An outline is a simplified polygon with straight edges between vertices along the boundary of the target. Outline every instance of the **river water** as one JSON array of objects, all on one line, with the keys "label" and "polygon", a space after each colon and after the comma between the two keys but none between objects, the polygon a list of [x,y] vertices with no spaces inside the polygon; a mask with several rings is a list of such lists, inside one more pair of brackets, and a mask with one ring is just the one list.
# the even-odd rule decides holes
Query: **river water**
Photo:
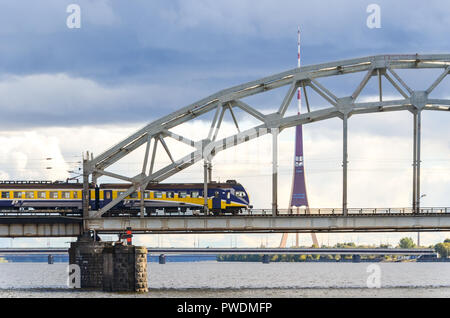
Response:
[{"label": "river water", "polygon": [[[240,297],[361,297],[450,297],[450,263],[378,263],[374,264],[364,263],[273,263],[269,264],[240,262],[221,262],[210,261],[204,262],[169,263],[162,265],[155,263],[149,263],[148,276],[150,290],[147,294],[111,293],[88,291],[77,291],[68,288],[66,284],[66,272],[67,264],[23,263],[0,263],[0,297],[144,297],[217,297],[221,298]],[[368,288],[368,281],[374,283],[374,274],[380,283],[380,288]]]}]

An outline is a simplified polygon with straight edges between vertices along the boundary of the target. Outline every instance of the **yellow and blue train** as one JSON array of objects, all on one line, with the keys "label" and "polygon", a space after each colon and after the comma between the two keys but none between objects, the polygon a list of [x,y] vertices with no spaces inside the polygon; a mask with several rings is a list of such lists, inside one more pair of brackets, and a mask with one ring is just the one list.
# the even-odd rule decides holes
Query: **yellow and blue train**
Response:
[{"label": "yellow and blue train", "polygon": [[[70,215],[81,215],[82,207],[82,184],[77,182],[22,181],[0,181],[0,210],[15,211],[43,211],[58,212]],[[157,213],[196,212],[203,212],[204,204],[203,183],[158,183],[156,184],[149,184],[144,192],[144,200],[145,211],[147,216]],[[222,183],[212,182],[208,184],[208,209],[216,215],[223,214],[237,214],[250,207],[249,196],[242,185],[233,180]],[[90,210],[97,210],[103,207],[119,196],[129,188],[131,184],[118,183],[114,184],[110,183],[95,186],[90,184],[89,195]],[[134,192],[119,203],[106,214],[106,216],[125,215],[123,214],[135,215],[140,211],[141,201],[141,192]]]}]

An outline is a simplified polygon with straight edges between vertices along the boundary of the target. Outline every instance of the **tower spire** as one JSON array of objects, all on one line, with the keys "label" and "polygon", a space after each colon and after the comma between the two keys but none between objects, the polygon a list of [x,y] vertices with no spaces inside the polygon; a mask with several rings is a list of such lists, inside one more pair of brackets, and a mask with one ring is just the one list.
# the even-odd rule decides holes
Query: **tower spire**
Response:
[{"label": "tower spire", "polygon": [[[290,200],[289,203],[289,208],[303,206],[308,208],[308,199],[307,197],[304,164],[303,157],[303,134],[302,125],[296,126],[295,149],[294,166],[293,177]],[[299,69],[301,66],[300,31],[300,27],[298,27],[297,38],[297,65]],[[298,108],[298,114],[301,114],[301,88],[299,87],[297,92]],[[285,247],[288,233],[284,233],[279,247]],[[318,246],[318,242],[315,233],[311,233],[312,239],[314,245]],[[299,234],[296,232],[296,245],[299,246]]]},{"label": "tower spire", "polygon": [[[297,43],[298,51],[297,57],[298,61],[298,68],[302,67],[301,66],[301,59],[300,42],[300,28],[298,25],[298,39]],[[301,90],[299,86],[298,91],[297,97],[298,103],[298,114],[302,113],[301,112]]]},{"label": "tower spire", "polygon": [[[304,206],[308,207],[308,202],[307,198],[305,176],[304,172],[303,153],[303,134],[302,125],[298,125],[296,128],[295,149],[294,168],[293,179],[290,202],[290,207],[299,207]],[[297,65],[299,69],[301,66],[301,60],[300,37],[300,27],[298,27],[297,38]],[[299,86],[297,94],[298,106],[298,114],[301,114],[301,90]]]}]

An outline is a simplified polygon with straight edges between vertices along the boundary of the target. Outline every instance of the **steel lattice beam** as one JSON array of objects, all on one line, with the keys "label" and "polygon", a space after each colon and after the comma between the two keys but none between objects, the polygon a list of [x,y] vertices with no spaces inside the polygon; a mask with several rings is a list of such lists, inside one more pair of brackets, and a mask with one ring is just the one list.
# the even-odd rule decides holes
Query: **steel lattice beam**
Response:
[{"label": "steel lattice beam", "polygon": [[[90,217],[99,217],[132,192],[145,186],[150,182],[160,182],[201,160],[209,160],[218,152],[266,134],[296,126],[337,117],[343,119],[344,123],[351,115],[406,110],[417,114],[424,110],[450,111],[450,99],[429,99],[429,95],[444,79],[450,73],[450,54],[416,55],[383,55],[366,57],[301,67],[223,90],[189,105],[149,124],[94,158],[84,158],[84,183],[88,182],[87,178],[92,175],[94,183],[99,176],[104,175],[130,181],[132,185],[125,193],[102,209],[91,213]],[[288,91],[276,112],[265,115],[255,108],[245,103],[240,99],[287,85]],[[214,112],[213,120],[208,135],[202,140],[194,141],[173,133],[169,130],[208,112]],[[146,153],[142,173],[133,177],[123,176],[104,170],[146,143]],[[430,86],[421,91],[413,91],[397,73],[395,69],[429,69],[432,68],[443,69],[441,73]],[[335,77],[357,72],[365,74],[362,81],[357,84],[352,95],[338,97],[330,89],[319,83],[318,78]],[[308,112],[293,116],[284,116],[298,87],[302,87],[306,100]],[[239,133],[220,140],[216,140],[225,109],[229,109]],[[359,102],[358,98],[372,76],[377,76],[379,85],[379,102]],[[178,160],[174,160],[164,138],[169,137],[194,148],[190,154]],[[259,120],[260,124],[248,130],[240,131],[238,121],[233,111],[235,107]],[[156,146],[159,141],[171,159],[171,163],[157,171],[153,171],[156,152]],[[312,110],[307,96],[307,88],[312,89],[329,104],[327,108]],[[390,100],[383,95],[382,82],[383,77],[402,95],[403,99]],[[149,173],[145,173],[151,138],[154,142]],[[345,212],[346,206],[346,182],[344,181],[344,189],[343,206]],[[347,178],[344,169],[344,180]],[[412,202],[417,202],[417,196]]]}]

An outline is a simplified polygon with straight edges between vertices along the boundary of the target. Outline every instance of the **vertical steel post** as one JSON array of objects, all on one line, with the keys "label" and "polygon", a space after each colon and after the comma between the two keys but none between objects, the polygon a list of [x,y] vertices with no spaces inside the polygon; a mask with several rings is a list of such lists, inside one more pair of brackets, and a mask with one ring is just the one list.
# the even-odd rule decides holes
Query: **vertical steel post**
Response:
[{"label": "vertical steel post", "polygon": [[209,162],[208,165],[208,183],[212,182],[212,162]]},{"label": "vertical steel post", "polygon": [[207,215],[209,211],[208,206],[208,163],[206,159],[204,162],[204,211],[205,215]]},{"label": "vertical steel post", "polygon": [[348,159],[348,115],[344,113],[343,120],[343,192],[342,203],[343,215],[346,216],[348,211],[347,210],[347,181]]},{"label": "vertical steel post", "polygon": [[88,161],[89,157],[87,152],[86,157],[85,159],[84,154],[83,155],[83,186],[82,197],[83,219],[83,227],[82,231],[83,233],[87,230],[86,225],[86,221],[89,216],[89,175],[87,165],[88,167]]},{"label": "vertical steel post", "polygon": [[416,183],[417,181],[416,190],[416,212],[419,213],[420,211],[420,202],[421,198],[420,185],[420,179],[421,157],[421,113],[420,109],[417,113],[417,154],[416,161],[417,159],[416,166],[416,176],[417,178]]},{"label": "vertical steel post", "polygon": [[277,193],[277,184],[278,174],[277,170],[278,166],[278,129],[271,129],[272,137],[273,142],[272,143],[273,161],[272,159],[272,215],[275,216],[277,215],[277,211],[278,207],[277,198],[278,194]]},{"label": "vertical steel post", "polygon": [[145,205],[144,196],[145,190],[144,186],[141,185],[140,190],[140,197],[141,195],[140,202],[140,217],[143,218],[145,213]]},{"label": "vertical steel post", "polygon": [[416,207],[417,209],[416,203],[417,205],[417,112],[414,112],[413,117],[414,117],[413,124],[413,187],[412,208],[414,213],[416,213],[417,212]]},{"label": "vertical steel post", "polygon": [[382,84],[382,80],[381,73],[380,69],[377,69],[378,78],[379,94],[379,101],[382,102],[383,100],[382,96],[383,96]]}]

